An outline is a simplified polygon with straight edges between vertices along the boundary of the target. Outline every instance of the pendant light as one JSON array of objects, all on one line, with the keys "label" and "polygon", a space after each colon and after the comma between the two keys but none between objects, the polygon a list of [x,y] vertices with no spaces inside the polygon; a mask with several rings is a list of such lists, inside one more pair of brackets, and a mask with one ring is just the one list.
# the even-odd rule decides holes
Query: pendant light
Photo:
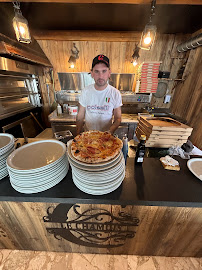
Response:
[{"label": "pendant light", "polygon": [[70,64],[69,68],[73,68],[71,69],[75,68],[76,62],[76,61],[79,57],[79,52],[78,48],[77,48],[75,43],[73,43],[73,48],[71,50],[71,54],[69,58],[68,63],[70,63]]},{"label": "pendant light", "polygon": [[136,44],[135,47],[134,52],[132,56],[132,59],[131,64],[132,62],[134,67],[135,66],[138,64],[138,59],[140,56],[139,55],[140,47],[139,49],[138,44]]},{"label": "pendant light", "polygon": [[157,28],[152,22],[153,17],[155,14],[155,12],[156,0],[152,0],[151,5],[151,13],[149,23],[147,23],[142,34],[140,42],[140,48],[146,50],[150,50],[154,42],[156,34]]},{"label": "pendant light", "polygon": [[26,43],[31,43],[31,38],[28,25],[28,21],[24,18],[20,9],[20,3],[17,1],[13,2],[13,4],[15,13],[15,17],[13,19],[13,26],[15,31],[16,37],[19,42]]}]

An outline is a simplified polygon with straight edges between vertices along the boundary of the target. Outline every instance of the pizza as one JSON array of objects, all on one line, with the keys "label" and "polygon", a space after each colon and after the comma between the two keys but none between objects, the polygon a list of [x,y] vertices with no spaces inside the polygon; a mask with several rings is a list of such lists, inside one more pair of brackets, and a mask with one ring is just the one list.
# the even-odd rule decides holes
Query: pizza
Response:
[{"label": "pizza", "polygon": [[119,138],[115,137],[108,132],[95,131],[94,130],[90,131],[84,132],[74,138],[71,145],[71,153],[73,157],[80,161],[88,163],[98,163],[111,160],[112,159],[119,154],[120,150],[122,149],[123,145],[122,141]]}]

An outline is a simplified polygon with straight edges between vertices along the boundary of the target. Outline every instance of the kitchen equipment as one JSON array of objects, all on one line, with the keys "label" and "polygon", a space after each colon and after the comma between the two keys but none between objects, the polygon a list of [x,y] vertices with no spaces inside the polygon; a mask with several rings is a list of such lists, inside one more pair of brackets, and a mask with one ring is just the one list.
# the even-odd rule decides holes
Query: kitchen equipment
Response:
[{"label": "kitchen equipment", "polygon": [[[60,81],[61,91],[55,91],[57,102],[65,104],[65,103],[78,102],[82,89],[91,84],[94,84],[94,80],[89,73],[83,72],[77,73],[58,73],[59,81]],[[146,93],[142,94],[137,94],[133,92],[135,85],[134,86],[135,75],[130,73],[124,74],[116,73],[112,73],[109,80],[109,84],[117,88],[121,92],[123,104],[144,103],[149,103],[151,100],[151,95]]]},{"label": "kitchen equipment", "polygon": [[69,114],[72,115],[77,115],[78,111],[78,106],[70,105],[68,107]]},{"label": "kitchen equipment", "polygon": [[170,76],[170,72],[164,71],[159,71],[158,78],[169,78]]},{"label": "kitchen equipment", "polygon": [[56,139],[66,144],[67,142],[73,138],[73,134],[68,130],[66,130],[64,131],[55,132],[54,134]]},{"label": "kitchen equipment", "polygon": [[70,105],[66,104],[63,104],[63,111],[64,113],[68,113],[68,106]]},{"label": "kitchen equipment", "polygon": [[144,160],[145,150],[145,148],[146,136],[142,134],[140,137],[140,141],[137,146],[136,154],[135,159],[135,165],[142,165]]},{"label": "kitchen equipment", "polygon": [[62,108],[59,103],[57,106],[57,114],[58,116],[62,114]]},{"label": "kitchen equipment", "polygon": [[127,161],[128,151],[128,140],[127,135],[126,133],[123,137],[122,142],[123,142],[123,146],[122,150],[125,161],[125,165]]},{"label": "kitchen equipment", "polygon": [[4,119],[11,116],[21,113],[25,111],[31,110],[38,106],[40,107],[41,105],[39,90],[38,74],[39,70],[35,66],[17,61],[1,57],[0,56],[0,119]]},{"label": "kitchen equipment", "polygon": [[168,84],[165,82],[159,82],[158,85],[156,93],[153,93],[153,96],[157,98],[161,98],[165,96],[167,92]]}]

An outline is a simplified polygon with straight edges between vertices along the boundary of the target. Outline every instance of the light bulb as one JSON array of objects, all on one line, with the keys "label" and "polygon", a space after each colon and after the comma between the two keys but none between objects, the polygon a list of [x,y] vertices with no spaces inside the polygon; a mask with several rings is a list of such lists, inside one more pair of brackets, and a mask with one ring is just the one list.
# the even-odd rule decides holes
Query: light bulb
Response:
[{"label": "light bulb", "polygon": [[133,66],[136,66],[137,64],[137,60],[134,60],[133,62]]},{"label": "light bulb", "polygon": [[148,45],[149,43],[150,45],[152,38],[151,40],[150,32],[148,32],[144,39],[144,43]]},{"label": "light bulb", "polygon": [[25,28],[22,26],[20,26],[19,29],[22,35],[25,33]]},{"label": "light bulb", "polygon": [[70,68],[74,68],[74,64],[72,64],[71,63]]}]

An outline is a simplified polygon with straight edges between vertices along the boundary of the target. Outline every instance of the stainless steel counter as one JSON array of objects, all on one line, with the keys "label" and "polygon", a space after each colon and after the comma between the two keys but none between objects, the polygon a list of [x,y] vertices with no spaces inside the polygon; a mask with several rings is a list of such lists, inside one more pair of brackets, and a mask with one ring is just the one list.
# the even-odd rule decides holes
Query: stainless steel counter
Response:
[{"label": "stainless steel counter", "polygon": [[[48,117],[50,122],[67,122],[76,123],[76,116],[72,115],[70,115],[67,113],[63,113],[63,114],[58,116],[57,113],[57,112],[55,109]],[[134,123],[138,123],[137,116],[137,114],[122,114],[122,119],[121,124]]]},{"label": "stainless steel counter", "polygon": [[[49,115],[49,120],[51,124],[52,130],[53,128],[53,133],[56,132],[64,130],[70,130],[73,134],[75,137],[76,133],[76,116],[69,115],[68,113],[62,113],[64,114],[58,116],[56,110]],[[133,137],[135,128],[138,122],[137,118],[137,114],[122,114],[122,120],[120,125],[116,132],[116,133],[121,140],[126,133],[130,141]]]}]

